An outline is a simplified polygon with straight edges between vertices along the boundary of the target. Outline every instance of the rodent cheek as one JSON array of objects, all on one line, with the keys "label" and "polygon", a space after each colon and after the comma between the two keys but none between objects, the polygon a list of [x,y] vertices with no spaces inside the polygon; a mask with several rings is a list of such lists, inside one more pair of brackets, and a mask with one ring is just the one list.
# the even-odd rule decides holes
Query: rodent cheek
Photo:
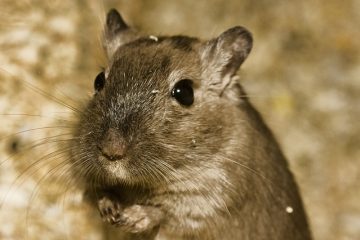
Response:
[{"label": "rodent cheek", "polygon": [[[225,138],[224,134],[225,126],[223,119],[223,115],[220,109],[217,109],[211,106],[207,106],[203,105],[199,111],[202,114],[198,114],[198,119],[197,117],[193,135],[192,143],[199,151],[203,150],[205,155],[206,153],[210,154],[214,154],[219,151],[224,144],[226,144]],[[194,143],[193,138],[195,141]]]}]

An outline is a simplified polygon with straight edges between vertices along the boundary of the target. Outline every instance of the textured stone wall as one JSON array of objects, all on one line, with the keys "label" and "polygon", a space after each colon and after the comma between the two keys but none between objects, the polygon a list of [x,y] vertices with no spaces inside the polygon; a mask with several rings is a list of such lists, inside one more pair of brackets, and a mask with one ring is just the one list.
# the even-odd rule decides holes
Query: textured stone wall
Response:
[{"label": "textured stone wall", "polygon": [[64,105],[76,106],[91,96],[94,77],[106,62],[101,46],[101,29],[107,8],[116,7],[129,23],[146,32],[153,34],[185,34],[208,38],[216,36],[226,29],[236,25],[246,26],[254,35],[254,49],[240,71],[244,87],[275,133],[289,159],[290,165],[298,180],[316,240],[335,240],[360,239],[360,63],[360,1],[354,0],[290,1],[278,0],[270,1],[232,0],[184,1],[146,0],[119,1],[111,0],[98,1],[70,0],[59,1],[22,0],[16,1],[0,0],[0,223],[0,239],[100,239],[100,224],[98,216],[81,203],[81,195],[69,180],[64,143],[69,137],[69,122],[73,111]]}]

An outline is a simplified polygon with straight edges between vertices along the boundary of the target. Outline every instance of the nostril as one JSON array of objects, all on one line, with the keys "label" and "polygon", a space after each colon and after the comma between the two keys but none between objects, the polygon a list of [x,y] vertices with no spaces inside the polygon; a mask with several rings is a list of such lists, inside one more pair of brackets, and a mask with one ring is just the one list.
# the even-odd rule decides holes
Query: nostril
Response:
[{"label": "nostril", "polygon": [[124,139],[115,131],[113,129],[109,129],[109,130],[105,138],[102,143],[102,144],[98,145],[97,147],[103,156],[107,158],[108,160],[113,161],[119,160],[123,158],[125,155],[127,148],[127,146]]},{"label": "nostril", "polygon": [[115,143],[116,144],[111,144],[107,145],[100,149],[101,154],[109,160],[112,161],[118,160],[122,159],[125,155],[125,147],[123,144],[119,144]]}]

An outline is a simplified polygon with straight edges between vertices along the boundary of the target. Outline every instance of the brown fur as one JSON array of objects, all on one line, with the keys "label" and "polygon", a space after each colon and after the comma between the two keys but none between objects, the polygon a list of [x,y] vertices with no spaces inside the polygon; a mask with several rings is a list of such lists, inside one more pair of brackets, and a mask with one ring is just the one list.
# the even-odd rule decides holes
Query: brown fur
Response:
[{"label": "brown fur", "polygon": [[[105,33],[105,46],[110,62],[106,72],[105,88],[95,95],[81,115],[73,144],[76,150],[72,152],[73,170],[82,181],[90,199],[99,209],[104,221],[117,227],[125,239],[278,239],[307,240],[311,238],[302,204],[296,184],[278,144],[256,110],[251,105],[245,95],[236,76],[236,72],[251,50],[252,42],[251,34],[243,27],[235,27],[225,32],[217,38],[205,42],[184,36],[164,37],[142,37],[133,30],[112,10],[108,15]],[[128,150],[121,160],[110,161],[101,154],[101,143],[114,128]],[[170,94],[172,87],[181,79],[193,80],[194,104],[189,107],[181,106]]]}]

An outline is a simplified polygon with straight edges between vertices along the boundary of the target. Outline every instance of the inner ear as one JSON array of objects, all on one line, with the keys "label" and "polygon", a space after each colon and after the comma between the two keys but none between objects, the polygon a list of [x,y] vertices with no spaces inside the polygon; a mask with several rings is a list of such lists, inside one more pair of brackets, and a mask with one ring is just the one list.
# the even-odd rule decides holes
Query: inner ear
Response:
[{"label": "inner ear", "polygon": [[106,19],[105,31],[106,37],[110,39],[115,37],[118,33],[125,30],[129,28],[119,13],[116,9],[111,9],[108,13]]},{"label": "inner ear", "polygon": [[253,42],[251,33],[244,27],[236,26],[224,32],[218,37],[206,43],[205,52],[203,59],[208,65],[212,67],[214,72],[221,73],[221,77],[228,75],[232,76],[236,74],[240,66],[245,60],[249,54],[252,48],[252,42]]},{"label": "inner ear", "polygon": [[116,50],[122,45],[132,41],[139,37],[137,32],[126,24],[119,12],[115,9],[111,9],[107,14],[106,19],[106,23],[104,29],[104,38],[103,45],[109,59],[111,59]]}]

